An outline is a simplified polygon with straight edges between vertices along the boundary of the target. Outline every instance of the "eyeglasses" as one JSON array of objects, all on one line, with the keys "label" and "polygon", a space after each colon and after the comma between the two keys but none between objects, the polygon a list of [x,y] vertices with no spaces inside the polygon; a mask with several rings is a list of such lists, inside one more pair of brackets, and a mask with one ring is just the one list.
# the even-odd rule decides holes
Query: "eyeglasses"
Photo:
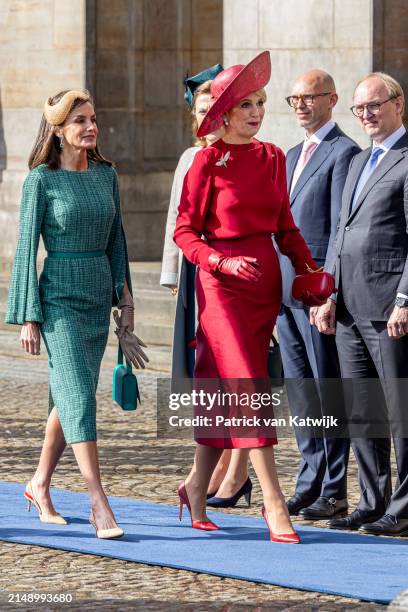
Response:
[{"label": "eyeglasses", "polygon": [[355,116],[359,118],[363,117],[365,108],[367,110],[368,114],[372,115],[376,115],[379,111],[382,106],[389,101],[399,97],[399,96],[394,95],[382,102],[373,102],[362,105],[355,105],[349,108]]},{"label": "eyeglasses", "polygon": [[285,98],[285,99],[290,107],[295,108],[297,107],[300,101],[307,106],[312,106],[315,98],[323,96],[331,95],[332,92],[323,92],[325,93],[311,94],[307,94],[296,96],[298,95],[292,95]]}]

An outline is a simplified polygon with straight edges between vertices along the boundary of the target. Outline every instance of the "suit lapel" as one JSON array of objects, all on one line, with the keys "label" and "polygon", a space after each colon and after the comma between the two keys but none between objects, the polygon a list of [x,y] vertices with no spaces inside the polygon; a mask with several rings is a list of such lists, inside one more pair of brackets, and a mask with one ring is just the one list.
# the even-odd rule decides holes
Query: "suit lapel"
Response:
[{"label": "suit lapel", "polygon": [[371,155],[372,147],[364,151],[356,157],[349,172],[346,183],[344,189],[344,198],[345,200],[344,205],[347,212],[346,219],[349,217],[349,213],[352,201],[357,184],[365,166],[367,162]]},{"label": "suit lapel", "polygon": [[317,148],[300,175],[290,197],[291,205],[299,193],[307,182],[325,161],[333,147],[333,141],[328,142],[323,140]]},{"label": "suit lapel", "polygon": [[[404,135],[388,152],[380,163],[371,174],[363,188],[359,196],[356,204],[353,210],[349,216],[349,220],[357,213],[371,189],[376,185],[389,170],[403,159],[408,148],[408,136]],[[367,158],[365,156],[365,163],[367,162],[371,154],[371,149],[369,149]],[[358,179],[364,166],[364,164],[354,184],[354,189],[357,185]],[[350,199],[349,206],[351,203]]]}]

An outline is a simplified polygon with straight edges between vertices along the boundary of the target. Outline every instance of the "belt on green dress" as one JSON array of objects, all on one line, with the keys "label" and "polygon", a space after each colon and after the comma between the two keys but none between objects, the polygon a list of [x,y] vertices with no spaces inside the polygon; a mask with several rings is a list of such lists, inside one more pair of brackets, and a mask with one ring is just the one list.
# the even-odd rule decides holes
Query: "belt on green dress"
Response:
[{"label": "belt on green dress", "polygon": [[86,258],[99,257],[105,255],[105,250],[96,250],[94,251],[83,251],[79,252],[67,251],[63,252],[53,251],[48,251],[47,253],[48,257],[58,259],[64,259],[79,258],[77,259]]}]

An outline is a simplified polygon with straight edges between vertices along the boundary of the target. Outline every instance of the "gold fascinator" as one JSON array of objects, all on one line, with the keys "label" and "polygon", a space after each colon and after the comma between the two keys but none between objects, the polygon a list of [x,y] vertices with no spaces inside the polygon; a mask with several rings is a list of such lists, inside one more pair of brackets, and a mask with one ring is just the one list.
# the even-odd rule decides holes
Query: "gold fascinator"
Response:
[{"label": "gold fascinator", "polygon": [[70,90],[62,96],[62,98],[55,104],[50,104],[50,98],[46,100],[44,107],[44,115],[48,123],[52,125],[60,125],[64,122],[70,111],[74,100],[79,99],[86,101],[90,100],[90,96],[88,92],[76,90]]}]

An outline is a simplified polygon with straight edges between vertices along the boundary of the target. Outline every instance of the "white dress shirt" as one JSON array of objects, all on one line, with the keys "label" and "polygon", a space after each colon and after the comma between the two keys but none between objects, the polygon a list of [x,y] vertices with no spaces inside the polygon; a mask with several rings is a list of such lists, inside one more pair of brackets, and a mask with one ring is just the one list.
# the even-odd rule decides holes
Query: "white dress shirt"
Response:
[{"label": "white dress shirt", "polygon": [[330,120],[327,122],[313,134],[309,137],[305,136],[305,140],[315,142],[319,145],[324,139],[331,130],[335,127],[335,122],[332,120]]},{"label": "white dress shirt", "polygon": [[[327,135],[335,126],[335,121],[329,120],[320,128],[313,134],[309,138],[305,134],[305,139],[303,143],[302,150],[297,162],[292,176],[290,190],[290,194],[292,193],[299,178],[304,169],[310,161],[316,151],[318,147],[322,141]],[[303,155],[306,148],[309,143],[316,143],[317,146],[315,148],[311,153],[305,165],[303,165],[304,163]]]},{"label": "white dress shirt", "polygon": [[377,167],[381,162],[384,158],[387,153],[406,132],[404,125],[402,125],[381,143],[378,143],[374,140],[372,144],[372,150],[377,147],[383,148],[384,152],[385,153],[381,153],[378,158]]}]

